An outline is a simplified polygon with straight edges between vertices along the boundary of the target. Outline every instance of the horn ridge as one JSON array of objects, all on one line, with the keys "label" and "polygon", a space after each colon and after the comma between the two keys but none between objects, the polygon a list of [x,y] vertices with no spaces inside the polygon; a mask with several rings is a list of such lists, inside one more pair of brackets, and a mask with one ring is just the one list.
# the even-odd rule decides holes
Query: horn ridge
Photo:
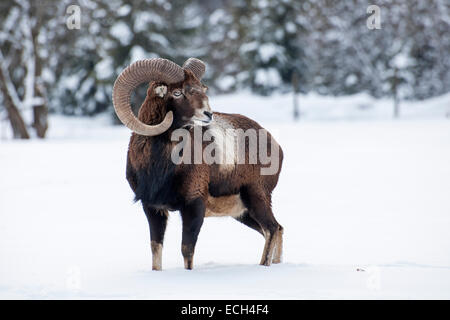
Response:
[{"label": "horn ridge", "polygon": [[136,88],[140,84],[144,82],[159,81],[169,84],[180,82],[184,80],[184,73],[182,68],[173,62],[169,60],[161,58],[154,58],[150,59],[139,60],[133,63],[122,71],[114,83],[112,96],[115,112],[122,123],[133,131],[141,135],[152,136],[158,135],[168,130],[173,122],[173,116],[172,112],[168,112],[162,122],[156,125],[148,125],[143,123],[136,117],[132,111],[130,102],[131,98],[131,94]]},{"label": "horn ridge", "polygon": [[197,77],[200,81],[203,76],[205,72],[206,68],[204,62],[196,58],[192,58],[191,56],[183,65],[183,69],[187,69],[193,72],[196,77]]}]

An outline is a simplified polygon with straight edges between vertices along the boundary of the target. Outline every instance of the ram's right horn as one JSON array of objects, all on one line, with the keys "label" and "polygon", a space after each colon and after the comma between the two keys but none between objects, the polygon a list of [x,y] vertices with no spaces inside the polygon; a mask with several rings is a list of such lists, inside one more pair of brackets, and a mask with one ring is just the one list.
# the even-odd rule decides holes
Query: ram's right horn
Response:
[{"label": "ram's right horn", "polygon": [[160,135],[169,129],[173,121],[173,115],[171,111],[167,113],[164,119],[160,124],[154,125],[148,125],[141,122],[134,114],[131,108],[130,99],[131,94],[141,83],[155,81],[160,81],[169,84],[180,82],[184,80],[184,73],[182,68],[173,62],[166,59],[158,58],[148,59],[136,61],[121,72],[114,84],[112,96],[115,112],[122,123],[134,132],[141,135],[150,136]]}]

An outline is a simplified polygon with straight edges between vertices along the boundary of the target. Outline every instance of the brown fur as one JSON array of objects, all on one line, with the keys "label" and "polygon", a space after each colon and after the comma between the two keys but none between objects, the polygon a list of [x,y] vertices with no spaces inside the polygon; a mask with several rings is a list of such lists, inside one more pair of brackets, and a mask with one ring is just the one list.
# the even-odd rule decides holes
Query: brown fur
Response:
[{"label": "brown fur", "polygon": [[[156,190],[152,184],[148,192],[155,192],[152,200],[142,200],[150,224],[155,210],[161,209],[180,210],[183,220],[183,241],[182,252],[185,259],[185,267],[190,270],[193,265],[193,254],[196,240],[204,216],[232,216],[263,234],[267,240],[261,261],[262,265],[270,265],[272,260],[279,263],[281,259],[282,229],[273,216],[271,208],[271,193],[277,184],[283,158],[282,149],[279,150],[279,169],[275,175],[260,175],[261,163],[248,164],[248,140],[246,144],[246,164],[227,165],[187,164],[174,165],[170,163],[170,153],[174,144],[169,140],[173,130],[190,125],[189,120],[204,110],[207,97],[199,80],[189,71],[185,71],[185,82],[169,85],[165,96],[161,97],[155,94],[155,88],[162,84],[154,82],[150,83],[146,98],[141,107],[138,116],[139,120],[147,124],[155,125],[161,122],[168,111],[174,111],[174,122],[171,128],[161,136],[147,137],[132,133],[128,153],[127,178],[133,191],[139,192],[142,183],[148,183],[141,177],[147,177],[148,181],[156,181],[156,187],[161,188]],[[258,130],[262,128],[258,123],[242,115],[232,114],[214,113],[214,117],[220,118],[234,128]],[[158,268],[159,250],[158,242],[162,245],[162,238],[154,243],[152,233],[152,250],[154,247],[154,266]],[[176,98],[174,94],[178,91],[183,91],[183,97]],[[268,151],[273,140],[268,133]]]}]

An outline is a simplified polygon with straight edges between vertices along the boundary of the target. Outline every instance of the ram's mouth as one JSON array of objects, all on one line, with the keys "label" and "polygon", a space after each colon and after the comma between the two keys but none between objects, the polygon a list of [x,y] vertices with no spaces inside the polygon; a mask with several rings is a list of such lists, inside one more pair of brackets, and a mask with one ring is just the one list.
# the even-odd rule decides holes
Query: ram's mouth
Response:
[{"label": "ram's mouth", "polygon": [[190,121],[193,125],[202,126],[206,126],[212,123],[213,121],[213,119],[207,118],[191,118]]},{"label": "ram's mouth", "polygon": [[208,119],[208,120],[197,119],[193,119],[192,121],[194,125],[201,126],[206,126],[210,124],[211,124],[212,120]]},{"label": "ram's mouth", "polygon": [[193,119],[190,119],[190,121],[181,127],[189,130],[196,126],[199,127],[205,127],[209,125],[214,121],[210,120],[194,119]]}]

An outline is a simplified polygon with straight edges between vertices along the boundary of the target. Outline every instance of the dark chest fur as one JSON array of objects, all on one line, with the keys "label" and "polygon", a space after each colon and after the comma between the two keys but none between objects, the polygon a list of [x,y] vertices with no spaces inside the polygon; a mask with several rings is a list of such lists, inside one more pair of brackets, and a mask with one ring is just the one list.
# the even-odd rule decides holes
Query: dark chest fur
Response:
[{"label": "dark chest fur", "polygon": [[146,137],[133,135],[130,141],[128,160],[129,161],[127,173],[127,178],[131,185],[135,194],[135,200],[144,202],[152,205],[156,207],[176,207],[179,201],[177,194],[174,192],[175,176],[175,164],[170,160],[171,153],[170,144],[165,143],[166,139],[165,135],[154,137]]}]

